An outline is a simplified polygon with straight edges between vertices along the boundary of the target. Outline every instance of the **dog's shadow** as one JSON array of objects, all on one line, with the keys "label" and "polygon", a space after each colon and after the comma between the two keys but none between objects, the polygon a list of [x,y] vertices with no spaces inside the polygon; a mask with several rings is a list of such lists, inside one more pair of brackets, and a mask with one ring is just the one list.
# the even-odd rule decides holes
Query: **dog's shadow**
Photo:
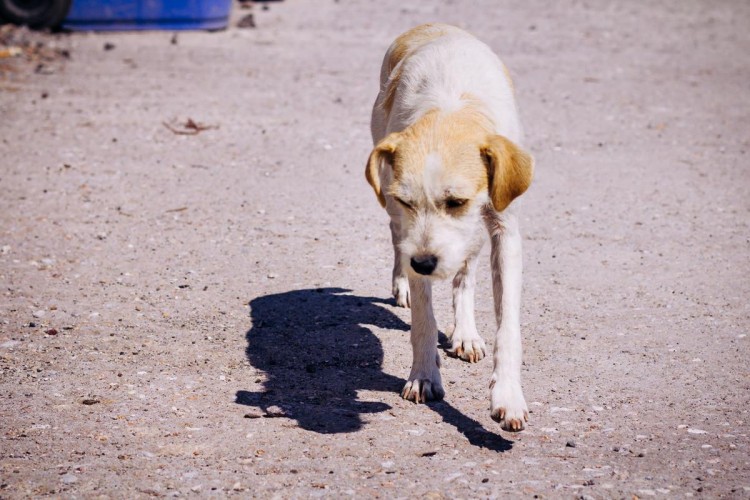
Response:
[{"label": "dog's shadow", "polygon": [[[237,391],[236,403],[258,408],[265,417],[284,417],[296,420],[299,426],[310,431],[329,434],[355,432],[363,427],[362,414],[383,412],[391,408],[388,404],[377,401],[360,401],[356,391],[363,390],[397,393],[406,381],[382,371],[383,351],[380,341],[365,325],[404,331],[404,349],[409,347],[409,326],[385,307],[389,302],[382,299],[350,295],[348,290],[336,288],[319,288],[293,291],[260,297],[250,302],[252,327],[246,334],[247,344],[246,355],[252,366],[262,372],[263,390],[258,392]],[[481,424],[463,414],[443,400],[426,405],[468,438],[473,445],[500,451],[510,450],[512,443],[484,429]]]}]

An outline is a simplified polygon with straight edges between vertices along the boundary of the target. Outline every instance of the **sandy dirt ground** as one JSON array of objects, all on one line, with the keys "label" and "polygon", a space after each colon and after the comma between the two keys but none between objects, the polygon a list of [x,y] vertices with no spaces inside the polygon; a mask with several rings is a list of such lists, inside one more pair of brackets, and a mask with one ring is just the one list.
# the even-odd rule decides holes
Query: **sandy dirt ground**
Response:
[{"label": "sandy dirt ground", "polygon": [[[125,498],[170,497],[500,498],[515,495],[544,498],[750,497],[750,372],[748,365],[750,246],[750,3],[739,1],[615,2],[318,0],[272,3],[233,13],[233,27],[223,32],[30,35],[4,31],[6,45],[22,47],[20,55],[0,59],[0,497]],[[446,399],[419,406],[398,397],[411,363],[407,310],[396,308],[389,295],[391,255],[387,218],[362,175],[371,146],[368,121],[383,53],[396,34],[425,21],[446,21],[470,30],[499,52],[514,76],[529,148],[538,160],[536,181],[522,203],[525,269],[522,327],[524,341],[523,383],[531,414],[527,431],[505,434],[488,416],[491,358],[470,365],[442,354]],[[483,263],[477,298],[478,328],[491,349],[494,327],[489,273]],[[452,322],[448,284],[436,288],[436,313],[443,333]],[[191,135],[178,134],[188,121],[212,127]],[[237,29],[236,21],[252,11],[256,28]]]}]

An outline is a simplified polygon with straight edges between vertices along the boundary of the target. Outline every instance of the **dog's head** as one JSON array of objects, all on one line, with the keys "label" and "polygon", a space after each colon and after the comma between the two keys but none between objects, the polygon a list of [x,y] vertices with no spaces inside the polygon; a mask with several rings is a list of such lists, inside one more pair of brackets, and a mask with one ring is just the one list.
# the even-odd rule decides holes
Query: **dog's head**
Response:
[{"label": "dog's head", "polygon": [[443,279],[452,277],[460,268],[477,242],[477,235],[482,223],[482,212],[489,204],[497,211],[502,211],[528,188],[533,176],[533,158],[505,137],[493,134],[487,120],[477,113],[459,111],[448,114],[431,112],[403,131],[390,134],[372,150],[366,169],[366,176],[383,207],[387,202],[398,204],[402,239],[400,246],[406,271]]}]

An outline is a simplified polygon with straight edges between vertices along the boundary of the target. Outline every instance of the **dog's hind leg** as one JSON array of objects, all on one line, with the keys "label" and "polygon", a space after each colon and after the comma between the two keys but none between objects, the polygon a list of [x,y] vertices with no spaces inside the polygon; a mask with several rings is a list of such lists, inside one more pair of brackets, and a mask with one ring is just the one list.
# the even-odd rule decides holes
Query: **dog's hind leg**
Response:
[{"label": "dog's hind leg", "polygon": [[432,299],[431,282],[426,278],[409,278],[409,283],[411,290],[411,341],[413,353],[413,362],[410,374],[401,394],[403,398],[417,403],[442,399],[444,395],[439,367],[440,361],[437,345],[438,330],[432,307]]},{"label": "dog's hind leg", "polygon": [[498,327],[494,349],[494,368],[490,384],[491,392],[491,417],[500,424],[503,429],[509,431],[519,431],[523,429],[528,418],[528,410],[521,386],[521,373],[522,352],[520,326],[520,303],[522,283],[522,257],[521,238],[516,217],[508,213],[499,213],[489,209],[485,214],[485,220],[491,240],[491,265],[495,311]]},{"label": "dog's hind leg", "polygon": [[477,331],[474,314],[475,304],[474,306],[478,251],[469,257],[453,279],[453,306],[455,319],[453,332],[451,334],[451,348],[447,351],[449,355],[471,362],[477,362],[486,356],[485,343]]}]

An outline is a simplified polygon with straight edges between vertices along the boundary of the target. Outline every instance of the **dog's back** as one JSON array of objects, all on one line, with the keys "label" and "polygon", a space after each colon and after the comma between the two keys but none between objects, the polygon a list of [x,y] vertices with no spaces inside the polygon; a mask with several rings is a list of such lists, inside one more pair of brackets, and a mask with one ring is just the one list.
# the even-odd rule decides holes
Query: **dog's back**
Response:
[{"label": "dog's back", "polygon": [[425,24],[412,29],[397,38],[387,51],[381,69],[381,89],[373,109],[372,132],[374,143],[378,142],[390,132],[400,131],[420,118],[430,110],[455,111],[473,103],[478,105],[494,124],[495,132],[515,141],[521,141],[521,130],[513,94],[512,82],[504,65],[489,47],[470,34],[458,28],[442,24]]}]

